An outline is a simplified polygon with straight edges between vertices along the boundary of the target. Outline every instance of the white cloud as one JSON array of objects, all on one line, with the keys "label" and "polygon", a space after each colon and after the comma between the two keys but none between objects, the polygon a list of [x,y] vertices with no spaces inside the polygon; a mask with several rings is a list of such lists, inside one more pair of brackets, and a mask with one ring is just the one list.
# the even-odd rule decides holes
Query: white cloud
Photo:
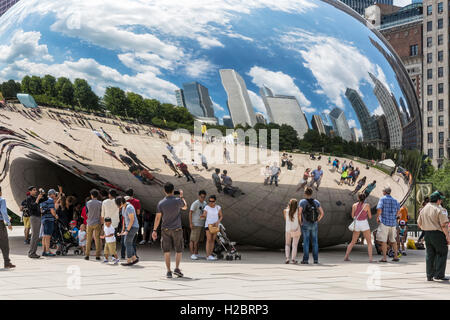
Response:
[{"label": "white cloud", "polygon": [[197,78],[202,78],[208,74],[212,73],[213,72],[218,68],[208,60],[204,59],[195,59],[197,60],[192,60],[187,63],[185,67],[186,72],[190,77]]},{"label": "white cloud", "polygon": [[356,121],[354,119],[350,119],[349,121],[348,119],[348,123],[350,128],[357,127]]},{"label": "white cloud", "polygon": [[332,111],[329,109],[323,109],[325,110],[321,111],[327,115]]},{"label": "white cloud", "polygon": [[51,61],[53,59],[51,55],[49,55],[47,46],[43,44],[38,44],[41,37],[41,33],[37,31],[25,32],[21,29],[20,29],[15,32],[10,41],[8,45],[0,45],[0,62],[10,63],[17,59],[26,58],[34,58],[38,60],[47,60]]},{"label": "white cloud", "polygon": [[225,109],[213,100],[211,98],[212,104],[213,102],[213,107],[216,111],[220,111],[224,112],[225,110]]},{"label": "white cloud", "polygon": [[403,7],[412,3],[412,1],[410,0],[394,0],[393,3],[396,6]]},{"label": "white cloud", "polygon": [[318,110],[316,108],[310,107],[303,107],[301,108],[303,112],[308,113],[314,113]]},{"label": "white cloud", "polygon": [[267,112],[263,101],[261,97],[254,92],[250,90],[247,90],[252,104],[255,110],[256,108],[257,112],[261,112],[266,118],[266,112]]},{"label": "white cloud", "polygon": [[380,104],[373,112],[372,114],[375,115],[383,115],[384,113],[383,109],[382,108]]},{"label": "white cloud", "polygon": [[303,29],[295,29],[284,34],[281,38],[281,42],[283,46],[295,51],[300,54],[304,61],[304,66],[310,70],[316,79],[320,89],[326,94],[329,100],[340,108],[344,108],[345,91],[348,87],[353,88],[361,94],[360,84],[365,81],[372,84],[368,72],[370,72],[385,80],[384,74],[379,66],[375,65],[351,43],[325,35],[315,34]]},{"label": "white cloud", "polygon": [[272,90],[274,94],[289,95],[295,96],[302,107],[311,105],[311,103],[294,83],[295,78],[293,78],[286,74],[280,71],[275,72],[258,66],[253,66],[247,74],[252,78],[252,82],[259,87],[265,85]]}]

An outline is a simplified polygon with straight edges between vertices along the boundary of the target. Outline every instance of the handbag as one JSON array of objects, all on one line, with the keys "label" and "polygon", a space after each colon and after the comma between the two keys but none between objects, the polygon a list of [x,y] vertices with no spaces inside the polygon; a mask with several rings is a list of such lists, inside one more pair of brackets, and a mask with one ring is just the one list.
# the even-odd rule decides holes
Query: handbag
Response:
[{"label": "handbag", "polygon": [[219,232],[220,231],[219,227],[214,226],[213,224],[209,224],[208,227],[210,233],[215,234]]},{"label": "handbag", "polygon": [[352,232],[354,232],[356,227],[356,221],[357,219],[363,211],[364,207],[364,205],[357,216],[356,215],[352,222],[348,227],[348,229]]}]

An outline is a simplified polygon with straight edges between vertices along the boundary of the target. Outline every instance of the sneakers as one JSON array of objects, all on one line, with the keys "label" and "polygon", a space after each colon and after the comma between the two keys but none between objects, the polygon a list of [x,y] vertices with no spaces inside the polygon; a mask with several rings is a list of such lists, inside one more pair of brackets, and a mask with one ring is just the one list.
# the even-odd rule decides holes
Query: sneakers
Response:
[{"label": "sneakers", "polygon": [[85,256],[84,260],[85,258],[85,260],[89,260],[89,256]]},{"label": "sneakers", "polygon": [[101,258],[100,257],[96,257],[96,260],[101,260]]},{"label": "sneakers", "polygon": [[170,271],[168,271],[166,275],[167,278],[170,279],[172,278],[172,272]]},{"label": "sneakers", "polygon": [[209,261],[213,261],[217,260],[217,258],[211,255],[207,257],[208,262]]},{"label": "sneakers", "polygon": [[38,259],[40,258],[40,256],[36,254],[32,254],[28,256],[29,258]]},{"label": "sneakers", "polygon": [[118,259],[114,259],[113,261],[114,265],[117,265],[120,261],[120,259],[116,258]]},{"label": "sneakers", "polygon": [[450,279],[447,277],[438,278],[434,277],[433,280],[436,281],[441,282],[445,281],[449,281]]},{"label": "sneakers", "polygon": [[305,260],[301,261],[301,264],[308,264],[308,261],[303,261]]},{"label": "sneakers", "polygon": [[15,268],[17,266],[13,265],[10,261],[9,263],[5,263],[4,268],[7,269]]},{"label": "sneakers", "polygon": [[176,268],[173,273],[179,277],[183,277],[183,274],[180,269]]},{"label": "sneakers", "polygon": [[198,256],[196,254],[192,254],[191,257],[192,260],[198,260]]},{"label": "sneakers", "polygon": [[103,261],[103,263],[108,263],[109,261],[109,260],[105,258]]},{"label": "sneakers", "polygon": [[143,240],[139,242],[139,245],[143,245],[147,243],[145,240]]}]

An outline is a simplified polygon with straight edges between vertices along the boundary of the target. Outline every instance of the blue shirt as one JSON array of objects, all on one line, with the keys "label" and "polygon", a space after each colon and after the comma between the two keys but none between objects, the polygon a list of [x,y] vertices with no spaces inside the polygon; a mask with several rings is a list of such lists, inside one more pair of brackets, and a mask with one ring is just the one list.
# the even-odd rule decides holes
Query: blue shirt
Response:
[{"label": "blue shirt", "polygon": [[54,201],[52,198],[48,198],[47,200],[41,203],[40,202],[40,206],[42,214],[42,221],[49,220],[54,220],[54,216],[51,213],[51,209],[55,209]]},{"label": "blue shirt", "polygon": [[320,170],[320,171],[316,169],[314,170],[313,170],[311,174],[313,175],[315,181],[319,180],[323,174],[323,170]]},{"label": "blue shirt", "polygon": [[1,217],[4,222],[5,225],[9,225],[10,223],[9,217],[7,213],[7,211],[6,200],[1,197],[0,198],[0,209]]},{"label": "blue shirt", "polygon": [[127,206],[122,209],[122,216],[124,217],[126,229],[127,227],[127,230],[130,222],[130,218],[129,215],[132,214],[134,215],[134,221],[132,226],[131,227],[135,228],[139,228],[139,223],[136,216],[136,212],[132,204],[127,204]]},{"label": "blue shirt", "polygon": [[366,193],[370,193],[376,186],[377,185],[372,183],[368,185],[365,190]]},{"label": "blue shirt", "polygon": [[382,223],[387,226],[391,227],[396,226],[397,222],[396,221],[397,213],[400,209],[400,206],[397,200],[396,200],[389,195],[385,195],[380,199],[378,203],[377,208],[382,210],[382,212],[380,216],[381,223]]}]

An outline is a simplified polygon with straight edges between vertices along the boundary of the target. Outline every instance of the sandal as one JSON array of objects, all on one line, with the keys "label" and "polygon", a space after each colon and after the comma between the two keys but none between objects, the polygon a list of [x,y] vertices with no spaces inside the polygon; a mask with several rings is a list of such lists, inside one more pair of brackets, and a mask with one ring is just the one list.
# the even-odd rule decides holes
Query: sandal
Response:
[{"label": "sandal", "polygon": [[292,264],[296,264],[299,262],[296,260],[292,260],[291,262]]},{"label": "sandal", "polygon": [[290,260],[288,258],[285,262],[285,264],[289,264]]},{"label": "sandal", "polygon": [[395,262],[397,262],[401,260],[399,258],[395,258],[391,260]]},{"label": "sandal", "polygon": [[351,259],[347,258],[345,258],[344,261],[351,261]]},{"label": "sandal", "polygon": [[378,261],[381,262],[386,263],[388,261],[386,260],[381,259],[381,260]]}]

